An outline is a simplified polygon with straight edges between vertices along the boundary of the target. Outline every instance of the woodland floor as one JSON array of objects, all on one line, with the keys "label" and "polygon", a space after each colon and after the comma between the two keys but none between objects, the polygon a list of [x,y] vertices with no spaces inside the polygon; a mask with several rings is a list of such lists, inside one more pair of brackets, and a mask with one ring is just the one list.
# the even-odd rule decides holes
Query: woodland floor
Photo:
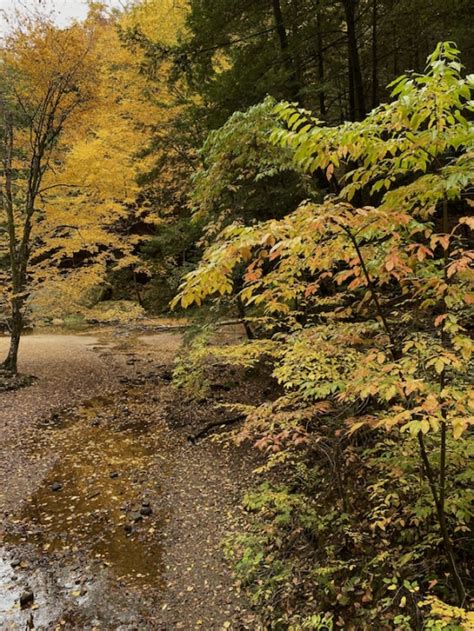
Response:
[{"label": "woodland floor", "polygon": [[[20,370],[38,378],[33,385],[21,390],[0,393],[0,505],[1,527],[0,584],[0,630],[35,629],[185,630],[258,629],[258,622],[239,591],[222,553],[222,538],[239,517],[241,493],[250,482],[255,463],[253,454],[206,438],[191,446],[185,435],[215,418],[215,401],[202,400],[194,405],[176,395],[170,384],[171,366],[182,341],[179,333],[153,333],[123,328],[116,330],[102,330],[79,335],[55,334],[26,336],[22,342]],[[20,609],[20,595],[34,594],[32,606]],[[213,394],[221,403],[237,382]],[[0,354],[6,349],[7,340],[0,337]],[[251,390],[241,393],[242,400],[255,396]]]}]

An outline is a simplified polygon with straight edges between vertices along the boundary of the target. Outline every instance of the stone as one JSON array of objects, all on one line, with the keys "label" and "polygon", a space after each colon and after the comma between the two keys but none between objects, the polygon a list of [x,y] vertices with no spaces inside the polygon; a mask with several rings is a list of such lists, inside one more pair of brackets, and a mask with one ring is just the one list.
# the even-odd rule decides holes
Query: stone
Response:
[{"label": "stone", "polygon": [[63,485],[58,482],[53,482],[51,485],[51,489],[53,492],[57,492],[61,490]]},{"label": "stone", "polygon": [[133,522],[137,522],[142,521],[143,517],[141,513],[139,512],[132,512],[130,516],[130,517]]},{"label": "stone", "polygon": [[26,589],[20,596],[20,607],[23,609],[28,607],[32,605],[34,601],[34,594],[32,590],[28,589]]},{"label": "stone", "polygon": [[161,374],[160,376],[163,381],[170,382],[173,380],[173,376],[172,371],[168,370],[164,370]]},{"label": "stone", "polygon": [[140,510],[140,514],[144,516],[148,516],[152,515],[153,511],[151,507],[149,506],[142,506]]}]

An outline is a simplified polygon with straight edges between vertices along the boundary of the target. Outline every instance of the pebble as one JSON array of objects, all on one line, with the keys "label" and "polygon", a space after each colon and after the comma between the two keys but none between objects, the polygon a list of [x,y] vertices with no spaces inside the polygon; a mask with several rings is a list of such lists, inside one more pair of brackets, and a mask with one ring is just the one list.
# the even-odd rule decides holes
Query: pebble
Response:
[{"label": "pebble", "polygon": [[32,590],[25,590],[20,596],[20,606],[22,609],[27,607],[33,604],[34,600],[34,594]]},{"label": "pebble", "polygon": [[131,520],[135,522],[137,522],[142,521],[143,517],[141,513],[139,512],[132,512],[130,516]]}]

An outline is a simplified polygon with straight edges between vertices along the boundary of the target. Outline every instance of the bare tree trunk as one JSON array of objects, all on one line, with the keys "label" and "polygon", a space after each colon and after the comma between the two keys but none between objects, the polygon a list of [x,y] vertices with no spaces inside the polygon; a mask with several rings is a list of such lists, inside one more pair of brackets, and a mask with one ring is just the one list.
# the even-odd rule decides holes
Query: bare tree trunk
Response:
[{"label": "bare tree trunk", "polygon": [[239,295],[236,295],[236,302],[238,314],[242,321],[248,340],[256,339],[251,327],[249,323],[246,318],[245,307]]},{"label": "bare tree trunk", "polygon": [[19,346],[24,324],[23,311],[23,298],[13,297],[12,300],[11,319],[10,326],[10,344],[8,354],[2,365],[2,368],[12,374],[16,374],[18,369],[18,356]]},{"label": "bare tree trunk", "polygon": [[325,92],[324,86],[325,76],[324,62],[323,43],[323,33],[322,16],[320,8],[320,0],[318,0],[316,16],[317,38],[318,73],[319,89],[319,102],[320,114],[323,119],[326,115]]},{"label": "bare tree trunk", "polygon": [[11,335],[8,355],[1,365],[4,370],[16,375],[17,369],[17,362],[20,339],[23,328],[23,314],[22,310],[24,299],[22,293],[22,274],[19,262],[19,251],[16,233],[13,196],[13,157],[14,135],[11,117],[6,106],[2,100],[4,130],[3,139],[3,174],[4,180],[2,184],[1,195],[2,208],[5,214],[8,237],[12,294],[11,301],[11,314],[9,326]]},{"label": "bare tree trunk", "polygon": [[372,107],[375,108],[379,103],[379,97],[378,60],[378,37],[377,33],[378,19],[378,5],[377,7],[378,0],[373,0],[372,9],[372,85]]},{"label": "bare tree trunk", "polygon": [[299,84],[295,64],[290,54],[289,47],[288,37],[282,13],[280,0],[272,0],[272,5],[276,28],[280,44],[283,62],[288,73],[290,82],[289,89],[289,94],[295,101],[299,101]]},{"label": "bare tree trunk", "polygon": [[364,116],[366,111],[365,106],[365,99],[357,38],[356,25],[356,16],[357,0],[342,0],[344,6],[347,29],[348,63],[349,93],[350,116],[352,120],[361,120]]},{"label": "bare tree trunk", "polygon": [[138,284],[137,280],[137,276],[135,272],[133,272],[133,278],[134,288],[137,299],[139,306],[143,308],[144,305],[140,290]]},{"label": "bare tree trunk", "polygon": [[[420,431],[418,438],[421,458],[424,466],[426,476],[432,495],[436,510],[439,525],[441,533],[447,561],[454,584],[458,599],[459,606],[463,608],[466,597],[466,593],[464,585],[458,570],[451,539],[448,529],[444,507],[444,485],[442,489],[437,488],[435,475],[430,463],[424,442],[422,433]],[[445,449],[445,438],[446,434],[444,434],[444,440],[442,440],[442,448]],[[441,501],[438,491],[442,491],[443,497]]]}]

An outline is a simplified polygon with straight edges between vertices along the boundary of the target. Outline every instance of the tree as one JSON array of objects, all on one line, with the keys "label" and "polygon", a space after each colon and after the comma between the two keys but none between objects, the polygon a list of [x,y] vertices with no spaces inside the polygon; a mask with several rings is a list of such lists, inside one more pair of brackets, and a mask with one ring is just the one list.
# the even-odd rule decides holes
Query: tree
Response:
[{"label": "tree", "polygon": [[[143,70],[144,55],[141,47],[130,45],[122,35],[129,29],[151,37],[159,26],[162,40],[174,38],[182,13],[175,13],[161,3],[158,12],[154,2],[135,6],[126,12],[110,16],[100,4],[92,5],[85,24],[61,31],[53,30],[49,41],[40,43],[56,51],[63,64],[67,63],[59,45],[61,38],[68,42],[76,31],[91,42],[82,62],[85,76],[89,72],[88,94],[62,126],[51,146],[51,156],[44,171],[32,222],[29,255],[28,290],[23,293],[22,308],[58,317],[77,312],[87,315],[99,296],[113,287],[115,279],[131,276],[130,287],[137,287],[136,279],[149,277],[150,261],[139,256],[140,248],[154,233],[165,217],[172,214],[174,206],[183,203],[182,181],[186,178],[181,147],[175,148],[177,140],[173,135],[173,121],[179,108],[167,85],[165,68],[157,80]],[[13,37],[8,48],[18,56],[19,43]],[[24,137],[18,137],[18,153],[23,150]],[[54,79],[56,59],[48,67]],[[154,180],[159,172],[159,184]]]},{"label": "tree", "polygon": [[47,174],[54,169],[55,151],[66,126],[91,103],[94,81],[94,64],[92,58],[93,34],[77,26],[67,30],[59,30],[47,21],[35,21],[29,22],[10,36],[1,51],[1,78],[2,156],[3,168],[1,188],[3,221],[7,232],[11,282],[10,294],[11,314],[10,321],[11,343],[9,353],[2,367],[10,372],[16,373],[18,349],[24,321],[24,307],[28,292],[28,275],[32,244],[32,231],[41,214],[40,197],[45,191],[43,184]]},{"label": "tree", "polygon": [[[471,15],[472,9],[465,0],[434,1],[429,3],[386,0],[332,0],[324,3],[319,0],[266,0],[237,3],[227,0],[215,2],[192,0],[179,47],[172,47],[166,51],[173,59],[178,74],[186,76],[192,89],[201,96],[202,102],[197,110],[209,128],[219,128],[234,111],[242,110],[261,101],[269,94],[278,100],[287,99],[307,107],[331,123],[349,119],[361,120],[371,102],[373,106],[389,94],[382,88],[394,75],[406,70],[422,71],[425,58],[441,38],[453,38],[465,52],[465,63],[470,68],[473,62],[469,38],[462,16]],[[430,31],[421,29],[424,23],[430,23]],[[165,53],[162,49],[156,52],[155,58]],[[383,49],[376,44],[383,41]]]},{"label": "tree", "polygon": [[[141,144],[135,156],[135,164],[140,163],[140,172],[135,180],[141,205],[149,210],[146,216],[150,240],[140,247],[141,267],[149,270],[149,280],[144,289],[144,300],[148,308],[154,311],[167,310],[170,298],[174,295],[183,271],[195,264],[200,232],[198,223],[189,226],[191,213],[188,196],[193,175],[200,162],[198,148],[204,137],[202,121],[194,116],[197,96],[189,87],[184,79],[175,77],[173,65],[165,52],[177,45],[179,35],[184,29],[188,6],[171,0],[149,0],[130,7],[116,24],[123,50],[133,61],[136,74],[133,85],[142,102],[142,106],[136,110],[141,116],[139,125]],[[129,86],[130,80],[122,83]]]}]

